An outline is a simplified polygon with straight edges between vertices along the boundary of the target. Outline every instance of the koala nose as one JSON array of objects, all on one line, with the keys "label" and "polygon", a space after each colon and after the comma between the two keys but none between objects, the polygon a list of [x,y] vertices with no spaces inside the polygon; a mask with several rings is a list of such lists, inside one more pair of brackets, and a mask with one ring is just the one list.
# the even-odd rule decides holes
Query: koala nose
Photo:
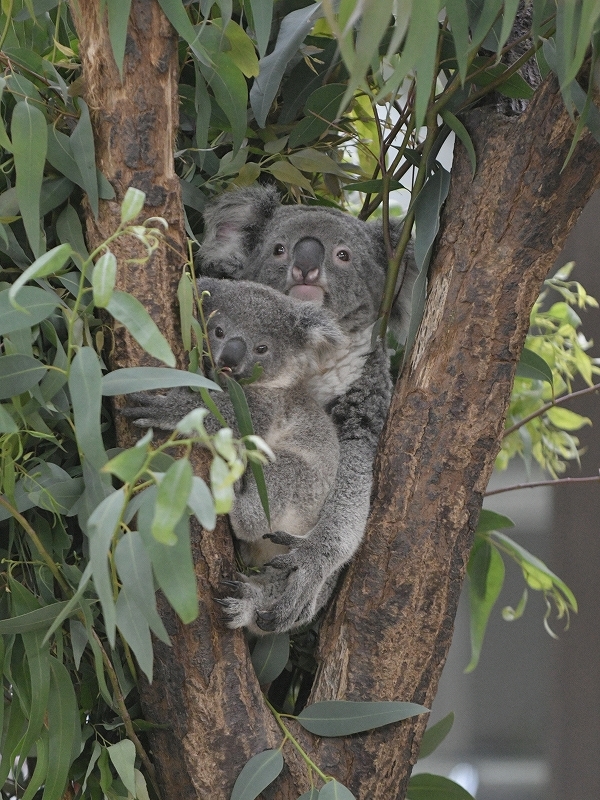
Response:
[{"label": "koala nose", "polygon": [[241,363],[247,351],[246,344],[242,338],[236,337],[227,341],[217,359],[217,366],[222,367],[235,368]]},{"label": "koala nose", "polygon": [[311,237],[305,237],[296,243],[293,250],[292,271],[293,279],[299,283],[314,283],[319,279],[325,252],[324,246],[318,239]]}]

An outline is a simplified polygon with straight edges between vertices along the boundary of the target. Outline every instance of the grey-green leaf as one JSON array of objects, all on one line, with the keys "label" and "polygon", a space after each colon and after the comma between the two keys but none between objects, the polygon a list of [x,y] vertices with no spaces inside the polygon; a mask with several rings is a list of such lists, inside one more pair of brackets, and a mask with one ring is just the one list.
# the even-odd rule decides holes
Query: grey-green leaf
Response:
[{"label": "grey-green leaf", "polygon": [[183,458],[174,462],[168,469],[159,485],[155,502],[155,512],[151,527],[151,531],[154,538],[163,544],[172,545],[176,543],[174,529],[186,510],[188,499],[192,486],[192,469],[189,461]]},{"label": "grey-green leaf", "polygon": [[284,763],[280,750],[266,750],[252,757],[243,768],[234,785],[230,800],[255,800],[265,788],[275,780],[282,771]]},{"label": "grey-green leaf", "polygon": [[444,740],[452,728],[454,721],[454,713],[451,712],[426,730],[422,738],[418,758],[423,759],[432,753]]},{"label": "grey-green leaf", "polygon": [[81,175],[91,208],[95,217],[97,217],[99,196],[95,159],[95,147],[92,127],[88,107],[83,98],[77,98],[80,109],[80,118],[70,138],[71,150],[76,163]]},{"label": "grey-green leaf", "polygon": [[124,739],[119,742],[107,748],[109,756],[118,774],[126,788],[134,798],[136,796],[134,768],[135,770],[135,764],[136,752],[134,743],[128,739]]},{"label": "grey-green leaf", "polygon": [[429,709],[419,704],[397,701],[381,701],[367,702],[339,701],[323,701],[306,707],[296,718],[301,725],[312,733],[321,736],[343,736],[365,731],[405,719],[423,713],[428,713]]},{"label": "grey-green leaf", "polygon": [[319,800],[356,800],[355,795],[346,787],[334,779],[327,782],[321,789],[318,794]]},{"label": "grey-green leaf", "polygon": [[213,530],[216,524],[216,515],[213,498],[204,480],[197,476],[193,476],[192,481],[192,487],[187,501],[187,505],[203,527],[208,530]]},{"label": "grey-green leaf", "polygon": [[68,382],[73,410],[76,438],[79,449],[83,456],[97,470],[101,469],[108,460],[104,448],[100,424],[101,406],[101,370],[97,354],[91,347],[81,347],[72,362]]},{"label": "grey-green leaf", "polygon": [[0,356],[0,400],[16,396],[36,386],[42,380],[48,368],[31,356],[19,354]]},{"label": "grey-green leaf", "polygon": [[488,509],[482,509],[481,511],[476,530],[478,534],[505,528],[510,528],[514,527],[514,523],[509,518]]},{"label": "grey-green leaf", "polygon": [[136,392],[185,386],[203,388],[219,391],[222,390],[217,384],[201,375],[183,370],[161,367],[134,367],[115,370],[102,378],[102,395],[111,396]]},{"label": "grey-green leaf", "polygon": [[269,634],[258,638],[252,652],[251,660],[259,683],[263,685],[269,683],[281,674],[289,659],[289,634],[283,633],[281,634]]},{"label": "grey-green leaf", "polygon": [[66,785],[70,764],[80,750],[80,731],[78,705],[69,674],[62,663],[51,657],[51,690],[48,702],[49,758],[48,772],[42,800],[59,800],[63,793]]},{"label": "grey-green leaf", "polygon": [[471,794],[462,787],[453,781],[442,776],[426,773],[422,773],[411,777],[407,791],[407,800],[474,800]]},{"label": "grey-green leaf", "polygon": [[472,550],[468,564],[469,587],[470,623],[471,647],[471,659],[464,672],[470,672],[474,670],[478,663],[485,634],[490,614],[498,598],[504,582],[505,570],[503,559],[496,548],[485,539],[478,537]]},{"label": "grey-green leaf", "polygon": [[[131,0],[107,0],[108,24],[110,40],[114,58],[122,80],[123,74],[123,62],[124,58],[128,24],[131,5]],[[135,790],[130,790],[131,794],[135,796]]]},{"label": "grey-green leaf", "polygon": [[114,291],[106,307],[109,313],[126,327],[133,337],[146,352],[170,366],[175,367],[175,358],[168,343],[140,301],[131,295],[120,291]]},{"label": "grey-green leaf", "polygon": [[67,601],[61,601],[26,613],[18,616],[0,620],[0,634],[5,635],[9,634],[24,633],[39,630],[45,630],[48,626],[48,624],[54,621],[67,605]]},{"label": "grey-green leaf", "polygon": [[20,210],[28,240],[35,257],[39,257],[43,252],[40,222],[40,199],[47,148],[47,131],[45,117],[41,110],[24,99],[18,102],[14,108],[11,125],[13,153],[16,172],[16,189]]},{"label": "grey-green leaf", "polygon": [[41,288],[33,287],[23,287],[19,293],[19,309],[14,308],[10,301],[8,288],[0,292],[0,336],[13,331],[34,326],[51,315],[54,310],[60,303],[59,297],[52,292]]}]

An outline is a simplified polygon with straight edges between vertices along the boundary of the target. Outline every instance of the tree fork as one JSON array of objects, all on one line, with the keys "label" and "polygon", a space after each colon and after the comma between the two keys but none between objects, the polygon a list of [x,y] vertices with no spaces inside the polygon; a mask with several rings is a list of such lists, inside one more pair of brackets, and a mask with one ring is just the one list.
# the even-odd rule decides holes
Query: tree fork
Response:
[{"label": "tree fork", "polygon": [[[556,81],[550,80],[536,93],[527,111],[518,119],[502,117],[490,108],[472,112],[466,122],[477,152],[478,168],[473,180],[465,151],[458,145],[431,278],[427,305],[416,345],[395,391],[376,466],[372,511],[364,541],[321,628],[320,664],[310,702],[328,699],[413,701],[431,706],[451,641],[456,610],[483,496],[499,450],[514,374],[528,328],[530,312],[541,286],[585,203],[600,183],[600,147],[586,132],[565,169],[561,172],[575,128],[564,108]],[[317,739],[295,726],[295,731],[318,766],[347,785],[359,800],[403,799],[427,719],[423,716],[365,734],[339,739]],[[296,786],[278,784],[268,797],[296,799]]]},{"label": "tree fork", "polygon": [[[129,185],[147,193],[141,218],[164,216],[169,226],[164,242],[143,266],[129,261],[145,254],[132,237],[123,237],[110,245],[119,263],[117,288],[129,292],[142,302],[169,342],[184,369],[178,324],[176,289],[187,254],[183,206],[173,158],[179,110],[178,89],[178,37],[155,0],[132,0],[122,81],[112,55],[106,16],[99,15],[100,0],[72,0],[71,6],[79,37],[85,87],[84,96],[90,110],[95,136],[97,165],[116,191],[115,201],[101,201],[97,220],[86,206],[87,239],[94,248],[115,231],[120,222],[120,204]],[[281,735],[273,718],[264,705],[242,632],[225,629],[212,597],[219,592],[218,582],[223,575],[232,576],[235,569],[231,536],[222,522],[214,532],[193,531],[192,541],[200,604],[199,619],[184,627],[163,599],[159,602],[162,616],[173,643],[172,649],[157,642],[153,685],[141,685],[142,701],[147,719],[162,727],[152,734],[153,757],[163,800],[187,798],[228,798],[235,778],[251,755],[281,743]],[[118,369],[152,362],[125,330],[115,322],[111,366]],[[116,417],[118,444],[129,447],[134,441],[122,418]],[[205,471],[201,453],[196,454],[195,472]]]}]

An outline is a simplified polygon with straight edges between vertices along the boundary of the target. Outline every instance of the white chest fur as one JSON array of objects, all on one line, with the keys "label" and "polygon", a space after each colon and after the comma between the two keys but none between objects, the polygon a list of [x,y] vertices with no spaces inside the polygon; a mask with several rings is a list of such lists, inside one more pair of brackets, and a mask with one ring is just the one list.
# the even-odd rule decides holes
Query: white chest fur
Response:
[{"label": "white chest fur", "polygon": [[340,348],[331,356],[322,362],[321,371],[312,378],[309,383],[311,394],[322,406],[327,405],[331,400],[344,394],[352,383],[360,376],[364,365],[365,358],[372,349],[372,325],[369,328],[348,338],[346,345]]}]

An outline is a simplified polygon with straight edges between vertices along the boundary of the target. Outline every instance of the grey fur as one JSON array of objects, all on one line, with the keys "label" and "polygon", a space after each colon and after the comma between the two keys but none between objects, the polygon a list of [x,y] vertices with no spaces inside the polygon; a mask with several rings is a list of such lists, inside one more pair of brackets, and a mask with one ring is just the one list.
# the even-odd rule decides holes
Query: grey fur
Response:
[{"label": "grey fur", "polygon": [[[236,498],[229,518],[247,566],[262,567],[274,557],[289,552],[289,547],[283,542],[276,543],[265,537],[272,532],[303,538],[316,524],[322,507],[334,483],[338,465],[339,447],[336,429],[331,418],[312,396],[308,381],[322,369],[323,359],[334,358],[337,350],[346,347],[345,337],[329,313],[313,304],[291,299],[268,287],[248,282],[203,278],[198,281],[199,292],[210,292],[203,301],[211,350],[216,367],[224,370],[237,380],[250,378],[258,363],[264,372],[244,389],[255,431],[273,449],[276,459],[264,467],[272,523],[269,528],[253,476],[247,472],[235,486]],[[263,632],[257,624],[262,613],[267,623],[280,596],[265,581],[265,573],[257,577],[251,576],[237,583],[237,596],[219,601],[225,606],[231,628],[245,626],[257,634]],[[135,395],[139,406],[125,411],[139,425],[172,430],[184,413],[198,405],[198,396],[186,390],[174,390],[163,396]],[[226,393],[212,397],[229,424],[238,433],[234,412]],[[219,423],[210,416],[205,423],[208,431],[217,432]]]},{"label": "grey fur", "polygon": [[[274,188],[255,187],[224,194],[205,211],[205,235],[199,256],[202,271],[211,276],[257,281],[285,293],[292,292],[330,311],[350,342],[346,352],[341,347],[311,382],[313,396],[327,409],[337,429],[340,448],[336,481],[313,528],[302,538],[285,533],[271,537],[291,550],[272,559],[250,586],[244,584],[242,602],[253,605],[261,630],[287,631],[310,621],[330,597],[341,569],[351,560],[363,537],[369,512],[373,462],[391,397],[389,361],[382,344],[372,345],[372,332],[383,291],[387,262],[381,223],[365,223],[339,211],[319,207],[283,206]],[[399,296],[390,322],[401,342],[408,328],[411,296],[416,270],[411,252],[403,263],[398,286]],[[396,242],[402,227],[400,223],[391,230]]]}]

